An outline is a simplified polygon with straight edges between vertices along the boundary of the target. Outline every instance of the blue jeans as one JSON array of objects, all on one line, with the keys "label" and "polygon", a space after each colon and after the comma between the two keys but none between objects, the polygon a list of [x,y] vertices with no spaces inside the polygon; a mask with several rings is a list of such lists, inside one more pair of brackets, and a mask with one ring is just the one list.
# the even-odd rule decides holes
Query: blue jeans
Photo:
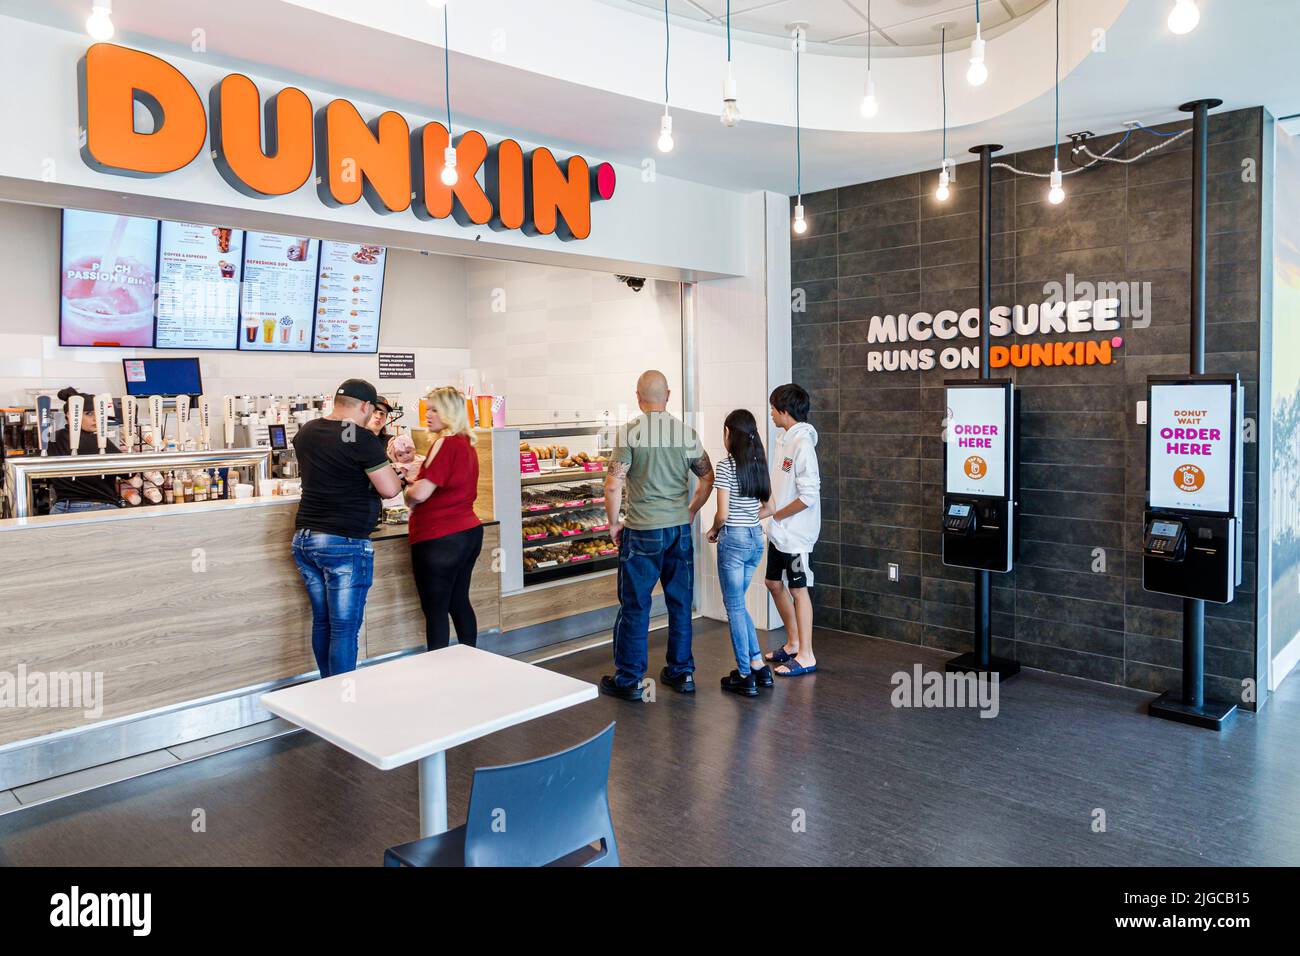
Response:
[{"label": "blue jeans", "polygon": [[622,686],[639,685],[648,665],[648,630],[655,583],[662,582],[669,620],[667,652],[667,673],[672,678],[695,671],[692,650],[693,546],[690,525],[643,531],[624,528],[620,539],[618,578],[619,608],[613,630],[615,681]]},{"label": "blue jeans", "polygon": [[357,539],[300,529],[295,532],[292,546],[294,557],[307,588],[312,610],[312,649],[322,678],[356,670],[358,639],[368,593],[373,577],[373,547],[369,539]]},{"label": "blue jeans", "polygon": [[720,531],[717,548],[718,573],[738,670],[741,677],[750,673],[752,661],[762,656],[753,621],[746,607],[746,595],[748,587],[764,554],[764,535],[761,527],[724,526]]},{"label": "blue jeans", "polygon": [[63,499],[55,502],[50,509],[50,514],[62,514],[86,512],[105,510],[118,510],[118,506],[103,502],[85,501]]}]

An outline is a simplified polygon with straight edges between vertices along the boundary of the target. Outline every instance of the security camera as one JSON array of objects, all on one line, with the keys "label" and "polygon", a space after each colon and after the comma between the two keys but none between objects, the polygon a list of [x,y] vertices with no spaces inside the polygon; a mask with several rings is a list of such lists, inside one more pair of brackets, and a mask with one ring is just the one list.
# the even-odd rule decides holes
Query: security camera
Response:
[{"label": "security camera", "polygon": [[644,277],[637,277],[617,275],[616,279],[625,284],[634,292],[640,292],[644,287],[646,280]]}]

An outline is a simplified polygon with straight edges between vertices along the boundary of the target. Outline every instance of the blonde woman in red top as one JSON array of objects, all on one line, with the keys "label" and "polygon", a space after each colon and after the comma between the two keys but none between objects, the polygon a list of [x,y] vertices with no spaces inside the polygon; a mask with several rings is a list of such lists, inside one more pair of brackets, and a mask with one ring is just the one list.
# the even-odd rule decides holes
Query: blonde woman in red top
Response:
[{"label": "blonde woman in red top", "polygon": [[448,647],[450,637],[449,620],[454,624],[458,643],[476,646],[478,624],[469,597],[471,575],[483,544],[483,529],[474,509],[478,486],[479,464],[475,446],[478,441],[468,422],[466,397],[453,387],[439,387],[426,393],[426,426],[435,439],[424,461],[410,467],[415,476],[403,494],[410,510],[409,535],[414,576],[426,622],[426,643],[428,651]]}]

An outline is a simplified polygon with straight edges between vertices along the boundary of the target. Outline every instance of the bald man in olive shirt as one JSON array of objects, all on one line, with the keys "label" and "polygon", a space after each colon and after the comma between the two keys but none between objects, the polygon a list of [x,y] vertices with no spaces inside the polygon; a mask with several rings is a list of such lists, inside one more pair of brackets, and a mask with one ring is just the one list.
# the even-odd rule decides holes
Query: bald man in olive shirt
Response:
[{"label": "bald man in olive shirt", "polygon": [[[641,683],[648,665],[648,631],[654,585],[661,581],[669,617],[667,663],[660,676],[663,683],[682,693],[694,692],[692,643],[693,547],[691,524],[713,489],[714,475],[711,463],[694,429],[666,411],[670,393],[666,377],[658,370],[648,370],[639,377],[635,394],[642,414],[621,428],[605,482],[605,502],[612,540],[619,546],[618,588],[620,607],[613,631],[616,674],[602,678],[601,691],[624,700],[641,700]],[[690,491],[691,475],[699,478],[693,496]]]}]

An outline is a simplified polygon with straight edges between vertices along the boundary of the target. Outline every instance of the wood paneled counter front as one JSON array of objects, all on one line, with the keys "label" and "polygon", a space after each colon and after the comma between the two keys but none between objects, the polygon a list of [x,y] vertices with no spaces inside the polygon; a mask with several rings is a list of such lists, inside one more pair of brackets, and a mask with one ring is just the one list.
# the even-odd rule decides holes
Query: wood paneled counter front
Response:
[{"label": "wood paneled counter front", "polygon": [[[306,593],[290,550],[297,498],[268,497],[0,521],[0,681],[56,679],[65,675],[102,675],[102,712],[89,717],[79,708],[13,705],[0,699],[0,745],[166,708],[315,672],[310,643],[311,615]],[[405,525],[382,527],[374,536],[375,570],[358,651],[362,660],[424,645],[424,621],[412,578]],[[495,522],[486,523],[483,550],[473,578],[472,597],[485,647],[500,627],[499,577],[493,566],[500,535]]]}]

